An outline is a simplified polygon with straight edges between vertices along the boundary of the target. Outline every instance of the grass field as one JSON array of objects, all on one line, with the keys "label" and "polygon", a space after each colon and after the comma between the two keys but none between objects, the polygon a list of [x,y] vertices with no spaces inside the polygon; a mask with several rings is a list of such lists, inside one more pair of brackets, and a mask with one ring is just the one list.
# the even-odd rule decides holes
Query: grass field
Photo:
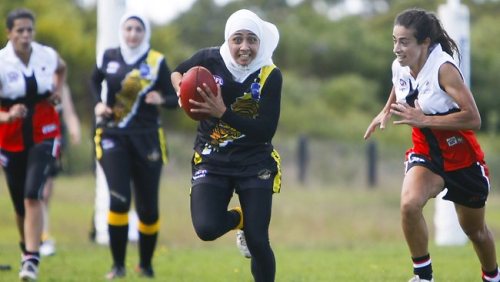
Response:
[{"label": "grass field", "polygon": [[[370,189],[357,186],[328,187],[321,185],[302,186],[294,183],[293,177],[285,177],[282,193],[275,196],[271,229],[271,238],[277,261],[277,281],[289,282],[354,281],[407,281],[411,275],[411,262],[399,225],[399,184]],[[239,281],[252,281],[249,269],[249,260],[243,258],[236,249],[234,231],[213,242],[202,242],[196,237],[191,224],[189,212],[189,178],[184,171],[171,171],[167,168],[162,182],[161,195],[161,232],[154,264],[157,281],[206,281],[210,282]],[[104,274],[110,269],[111,259],[108,248],[90,243],[88,236],[93,207],[94,181],[92,174],[58,177],[51,210],[52,233],[57,242],[57,255],[42,259],[40,281],[104,281]],[[458,247],[440,247],[430,244],[436,281],[480,281],[480,267],[470,244]],[[0,264],[12,265],[11,271],[0,271],[0,281],[16,281],[20,256],[17,244],[18,237],[13,218],[13,211],[3,179],[0,179]],[[494,233],[500,235],[500,194],[492,193],[488,206],[487,220]],[[129,244],[127,263],[128,276],[124,281],[142,281],[133,271],[137,258],[136,245]],[[433,205],[431,201],[426,210],[432,234],[432,215]]]}]

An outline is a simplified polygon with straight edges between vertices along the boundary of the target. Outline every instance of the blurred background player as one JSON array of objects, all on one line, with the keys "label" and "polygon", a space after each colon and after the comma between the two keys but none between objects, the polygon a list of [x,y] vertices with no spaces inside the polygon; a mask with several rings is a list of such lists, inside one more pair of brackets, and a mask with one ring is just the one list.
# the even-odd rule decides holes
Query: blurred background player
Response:
[{"label": "blurred background player", "polygon": [[44,207],[43,211],[44,223],[42,235],[42,243],[40,247],[40,254],[43,256],[47,256],[54,255],[56,251],[55,244],[55,239],[51,236],[50,231],[49,202],[53,195],[54,178],[64,169],[62,161],[62,155],[65,151],[67,144],[68,134],[71,145],[78,145],[81,141],[81,129],[80,122],[75,110],[72,99],[70,89],[66,83],[61,94],[61,103],[56,106],[61,122],[61,153],[51,166],[49,174],[44,189]]},{"label": "blurred background player", "polygon": [[[106,50],[94,69],[92,77],[92,84],[96,100],[95,111],[97,126],[95,135],[96,157],[105,175],[109,190],[110,201],[108,219],[109,242],[113,263],[110,271],[106,276],[107,280],[126,276],[125,261],[129,227],[128,211],[130,210],[133,192],[135,200],[135,206],[139,219],[139,262],[136,269],[141,276],[154,277],[152,260],[160,227],[159,214],[159,188],[162,165],[167,162],[165,137],[160,122],[158,106],[177,108],[177,97],[170,81],[170,72],[165,57],[160,53],[150,48],[150,27],[148,21],[141,15],[134,13],[126,13],[121,19],[118,32],[120,41],[119,47]],[[106,87],[101,87],[104,80]]]},{"label": "blurred background player", "polygon": [[[54,105],[60,101],[61,93],[66,77],[66,64],[54,49],[40,44],[34,41],[35,29],[35,15],[27,9],[16,9],[9,13],[6,20],[7,31],[9,40],[4,48],[0,52],[0,99],[2,116],[7,118],[0,125],[0,157],[15,210],[20,237],[20,245],[22,252],[21,268],[19,274],[21,280],[36,280],[38,276],[40,257],[39,251],[43,226],[43,188],[48,177],[49,166],[54,162],[58,155],[60,143],[60,121]],[[20,112],[14,112],[18,108]]]}]

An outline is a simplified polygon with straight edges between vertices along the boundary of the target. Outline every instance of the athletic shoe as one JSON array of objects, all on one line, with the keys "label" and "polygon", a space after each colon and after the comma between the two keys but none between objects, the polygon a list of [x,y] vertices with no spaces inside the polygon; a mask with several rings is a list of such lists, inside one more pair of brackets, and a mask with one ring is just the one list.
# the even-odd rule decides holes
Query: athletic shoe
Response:
[{"label": "athletic shoe", "polygon": [[124,278],[126,274],[126,271],[124,266],[113,266],[111,271],[105,275],[106,279],[111,280],[117,279],[120,278]]},{"label": "athletic shoe", "polygon": [[21,281],[36,281],[38,276],[38,266],[30,260],[27,260],[22,263],[20,272],[19,273],[19,277]]},{"label": "athletic shoe", "polygon": [[149,267],[142,267],[138,265],[135,270],[137,274],[141,277],[148,278],[154,278],[154,272],[151,266]]},{"label": "athletic shoe", "polygon": [[55,241],[51,239],[47,239],[49,240],[44,240],[40,246],[40,247],[39,251],[41,256],[51,256],[55,254],[56,252],[55,245]]},{"label": "athletic shoe", "polygon": [[242,255],[246,258],[251,258],[251,254],[249,250],[247,245],[245,236],[243,230],[238,230],[236,233],[236,243],[239,250]]},{"label": "athletic shoe", "polygon": [[434,282],[434,281],[433,277],[431,280],[424,279],[421,279],[418,275],[415,275],[415,276],[411,278],[408,282]]}]

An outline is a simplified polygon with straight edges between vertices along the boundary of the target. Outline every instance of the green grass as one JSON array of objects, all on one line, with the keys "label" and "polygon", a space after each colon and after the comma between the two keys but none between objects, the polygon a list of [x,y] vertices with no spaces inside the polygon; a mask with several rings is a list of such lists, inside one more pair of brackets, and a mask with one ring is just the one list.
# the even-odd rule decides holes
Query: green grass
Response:
[{"label": "green grass", "polygon": [[[277,262],[277,281],[291,282],[352,281],[406,281],[411,275],[411,264],[408,251],[399,225],[399,186],[370,189],[361,186],[349,187],[303,186],[294,183],[293,178],[285,175],[282,193],[275,195],[270,235]],[[191,224],[189,210],[189,178],[184,170],[175,171],[169,166],[164,175],[161,191],[161,232],[154,263],[158,281],[215,281],[252,281],[248,260],[241,257],[235,246],[235,239],[233,231],[213,242],[202,242],[196,237]],[[111,259],[108,248],[90,243],[88,237],[92,212],[95,183],[92,174],[71,176],[62,176],[56,180],[56,189],[51,208],[51,220],[52,232],[57,242],[57,254],[52,257],[44,258],[41,265],[40,281],[104,281],[104,274],[110,269]],[[430,244],[436,281],[480,281],[480,267],[470,244],[458,247],[440,247]],[[16,281],[19,260],[18,237],[13,218],[13,210],[3,179],[0,179],[0,264],[10,264],[13,270],[0,272],[0,281]],[[488,204],[487,220],[494,233],[500,234],[500,194],[493,193]],[[128,276],[124,281],[143,281],[132,271],[138,260],[136,244],[129,244],[127,259]],[[425,210],[432,235],[432,200]]]}]

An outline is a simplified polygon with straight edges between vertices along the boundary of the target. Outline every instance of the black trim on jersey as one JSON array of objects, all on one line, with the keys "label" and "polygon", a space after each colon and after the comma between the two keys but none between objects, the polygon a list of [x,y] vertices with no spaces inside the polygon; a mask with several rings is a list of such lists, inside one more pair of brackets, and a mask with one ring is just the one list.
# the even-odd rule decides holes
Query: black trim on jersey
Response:
[{"label": "black trim on jersey", "polygon": [[428,116],[442,116],[447,115],[453,113],[459,112],[462,111],[458,108],[454,108],[452,109],[451,109],[446,112],[442,113],[430,114],[425,114]]},{"label": "black trim on jersey", "polygon": [[414,108],[415,106],[415,101],[418,97],[419,92],[418,89],[419,88],[413,89],[413,87],[411,81],[411,80],[409,81],[410,89],[408,94],[405,98],[406,103],[410,106]]},{"label": "black trim on jersey", "polygon": [[23,123],[22,124],[22,133],[24,145],[25,148],[29,148],[33,146],[34,142],[33,137],[33,118],[34,110],[37,98],[37,94],[38,88],[36,79],[34,74],[29,77],[24,75],[25,83],[26,87],[25,104],[27,108],[27,114]]},{"label": "black trim on jersey", "polygon": [[420,128],[419,130],[422,132],[429,146],[429,154],[432,161],[439,169],[444,170],[444,161],[439,144],[438,140],[437,139],[430,128]]}]

